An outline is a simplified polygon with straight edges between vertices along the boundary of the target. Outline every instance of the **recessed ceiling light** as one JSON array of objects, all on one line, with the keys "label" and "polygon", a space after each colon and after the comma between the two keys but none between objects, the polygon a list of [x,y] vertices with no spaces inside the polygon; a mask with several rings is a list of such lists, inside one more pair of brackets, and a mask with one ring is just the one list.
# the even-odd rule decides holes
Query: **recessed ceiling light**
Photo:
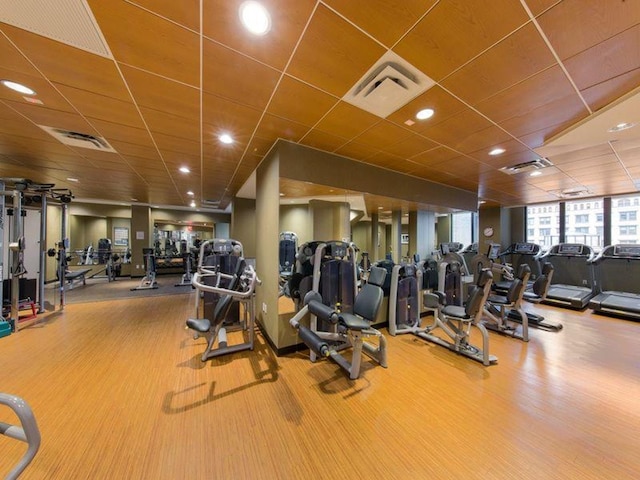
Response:
[{"label": "recessed ceiling light", "polygon": [[139,200],[136,198],[130,198],[131,201],[136,202]]},{"label": "recessed ceiling light", "polygon": [[230,135],[225,133],[226,134],[220,134],[218,138],[221,143],[228,144],[232,144],[234,140],[233,139]]},{"label": "recessed ceiling light", "polygon": [[1,83],[6,86],[6,87],[18,92],[29,95],[34,95],[36,92],[28,87],[18,83],[7,80],[2,80]]},{"label": "recessed ceiling light", "polygon": [[35,104],[38,105],[43,105],[44,103],[43,101],[37,98],[31,97],[23,96],[23,99],[29,103]]},{"label": "recessed ceiling light", "polygon": [[538,176],[542,175],[542,172],[538,170],[532,172],[528,175],[533,177],[535,176]]},{"label": "recessed ceiling light", "polygon": [[194,196],[194,192],[193,191],[189,191],[188,190],[187,195],[192,196]]},{"label": "recessed ceiling light", "polygon": [[266,8],[256,1],[245,1],[240,5],[239,12],[241,21],[247,30],[256,35],[264,35],[271,29],[271,21],[269,13]]},{"label": "recessed ceiling light", "polygon": [[179,168],[179,171],[183,173],[190,173],[190,169],[188,167],[184,166]]},{"label": "recessed ceiling light", "polygon": [[70,177],[67,177],[67,180],[71,182],[79,182],[79,179]]},{"label": "recessed ceiling light", "polygon": [[489,155],[495,156],[504,153],[506,150],[503,148],[498,147],[493,149],[489,152]]},{"label": "recessed ceiling light", "polygon": [[628,129],[633,127],[637,124],[633,123],[623,122],[625,123],[620,123],[615,126],[608,129],[608,132],[616,132]]},{"label": "recessed ceiling light", "polygon": [[421,110],[416,114],[416,118],[420,120],[424,120],[430,118],[434,115],[434,110],[429,108]]},{"label": "recessed ceiling light", "polygon": [[404,122],[407,126],[412,126],[416,123],[413,120],[409,119]]}]

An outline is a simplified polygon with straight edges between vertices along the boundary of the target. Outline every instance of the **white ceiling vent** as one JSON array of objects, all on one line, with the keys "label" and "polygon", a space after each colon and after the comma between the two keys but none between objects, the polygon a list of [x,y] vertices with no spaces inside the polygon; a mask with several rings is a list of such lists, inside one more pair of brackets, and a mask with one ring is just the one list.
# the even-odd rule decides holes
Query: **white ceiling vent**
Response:
[{"label": "white ceiling vent", "polygon": [[582,197],[590,195],[592,193],[585,187],[582,186],[566,189],[559,191],[551,191],[550,193],[554,194],[560,198],[571,198]]},{"label": "white ceiling vent", "polygon": [[385,118],[434,85],[434,81],[392,51],[389,51],[376,62],[342,99],[347,102],[380,117]]},{"label": "white ceiling vent", "polygon": [[510,166],[500,168],[501,172],[511,175],[528,172],[529,173],[548,167],[553,166],[552,162],[545,158],[541,158],[525,162]]},{"label": "white ceiling vent", "polygon": [[58,128],[40,125],[37,125],[41,128],[64,144],[75,147],[87,148],[101,151],[117,153],[115,149],[104,138],[84,133],[76,132]]},{"label": "white ceiling vent", "polygon": [[0,0],[0,21],[34,33],[105,57],[112,58],[109,48],[86,0]]}]

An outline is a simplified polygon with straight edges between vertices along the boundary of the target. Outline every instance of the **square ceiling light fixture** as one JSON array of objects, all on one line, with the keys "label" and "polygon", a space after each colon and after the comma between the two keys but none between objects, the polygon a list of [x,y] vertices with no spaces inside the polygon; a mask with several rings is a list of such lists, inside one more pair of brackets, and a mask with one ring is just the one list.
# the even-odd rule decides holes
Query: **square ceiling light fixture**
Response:
[{"label": "square ceiling light fixture", "polygon": [[389,51],[383,55],[347,93],[342,100],[382,118],[385,118],[433,86],[435,82],[425,74],[393,52]]}]

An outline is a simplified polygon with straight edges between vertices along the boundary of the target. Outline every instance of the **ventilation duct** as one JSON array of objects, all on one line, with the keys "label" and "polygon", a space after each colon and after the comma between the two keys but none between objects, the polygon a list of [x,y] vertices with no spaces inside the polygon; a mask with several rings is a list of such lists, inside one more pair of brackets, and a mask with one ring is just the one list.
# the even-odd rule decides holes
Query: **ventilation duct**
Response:
[{"label": "ventilation duct", "polygon": [[76,132],[54,127],[39,125],[40,129],[41,128],[64,144],[75,147],[86,148],[108,152],[117,153],[116,151],[104,138],[84,133]]},{"label": "ventilation duct", "polygon": [[217,207],[220,205],[220,201],[218,200],[207,199],[203,199],[201,202],[202,205]]},{"label": "ventilation duct", "polygon": [[405,105],[410,101],[433,86],[435,82],[408,62],[393,52],[389,51],[381,57],[349,91],[343,98],[343,100],[375,115],[384,118]]},{"label": "ventilation duct", "polygon": [[514,165],[500,168],[501,172],[511,175],[528,172],[528,173],[552,166],[552,162],[545,158],[540,158],[538,159],[521,163]]}]

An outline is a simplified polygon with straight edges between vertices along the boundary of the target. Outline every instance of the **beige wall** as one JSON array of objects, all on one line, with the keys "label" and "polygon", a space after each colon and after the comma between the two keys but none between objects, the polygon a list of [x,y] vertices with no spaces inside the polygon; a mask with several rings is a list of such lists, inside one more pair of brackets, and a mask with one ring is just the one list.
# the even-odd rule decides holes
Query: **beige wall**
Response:
[{"label": "beige wall", "polygon": [[241,242],[243,246],[243,253],[245,258],[254,258],[256,255],[256,243],[258,240],[256,232],[256,201],[252,199],[247,199],[236,197],[233,201],[233,209],[231,217],[231,225],[230,234],[231,238]]},{"label": "beige wall", "polygon": [[309,210],[307,205],[280,205],[280,232],[289,231],[294,232],[297,236],[299,245],[314,240],[313,235],[313,231],[311,226]]}]

